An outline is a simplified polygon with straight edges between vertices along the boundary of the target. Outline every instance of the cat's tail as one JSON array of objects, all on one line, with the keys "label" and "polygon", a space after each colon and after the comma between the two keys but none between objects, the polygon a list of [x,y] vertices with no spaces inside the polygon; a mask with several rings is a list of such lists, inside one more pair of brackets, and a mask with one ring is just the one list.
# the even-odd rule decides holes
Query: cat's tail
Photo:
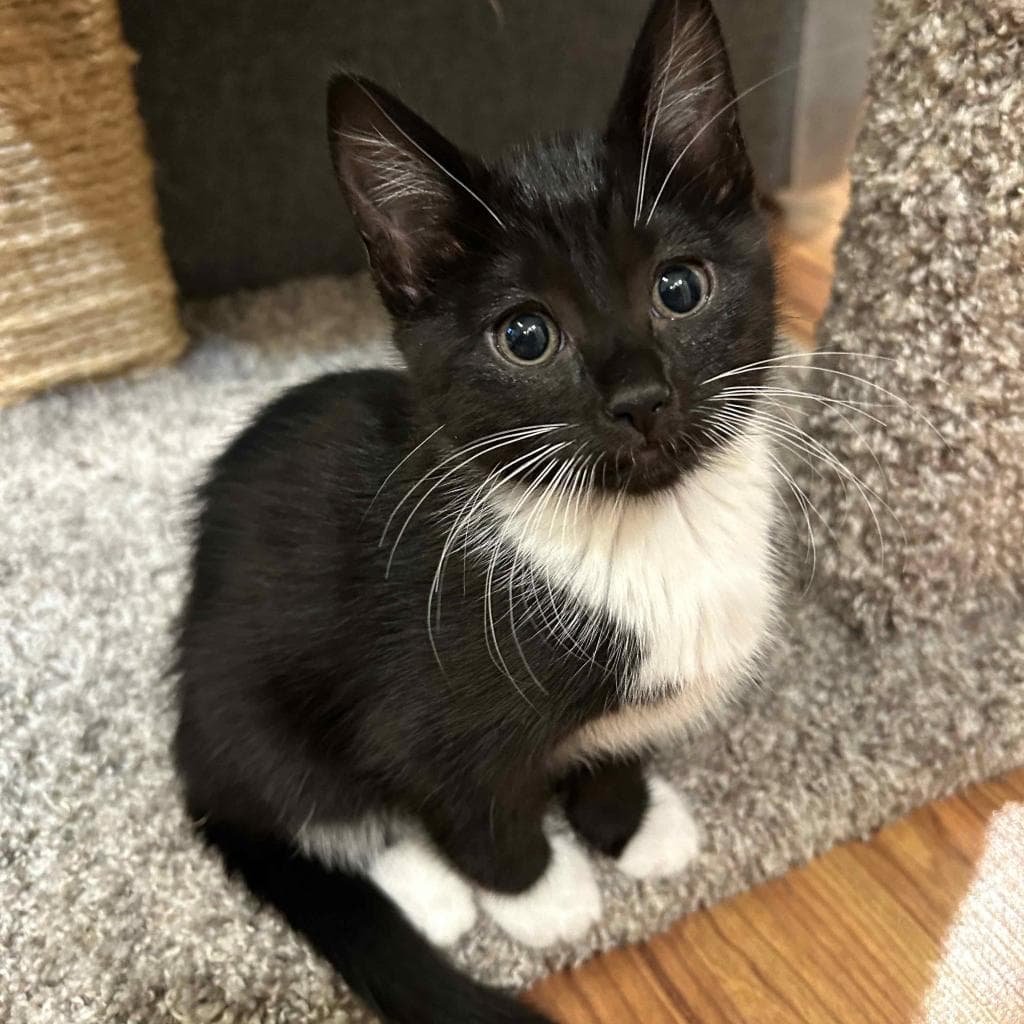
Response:
[{"label": "cat's tail", "polygon": [[276,908],[322,957],[332,965],[356,994],[388,1024],[551,1024],[550,1020],[497,990],[489,988],[458,972],[411,924],[401,911],[374,883],[363,877],[326,868],[282,841],[271,838],[257,838],[228,825],[206,822],[201,827],[206,840],[220,851],[229,873],[240,875],[258,898]]}]

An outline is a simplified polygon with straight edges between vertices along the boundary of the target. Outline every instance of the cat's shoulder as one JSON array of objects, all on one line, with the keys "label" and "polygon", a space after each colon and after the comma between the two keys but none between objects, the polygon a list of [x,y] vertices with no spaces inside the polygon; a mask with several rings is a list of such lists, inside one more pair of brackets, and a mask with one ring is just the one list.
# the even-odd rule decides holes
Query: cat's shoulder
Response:
[{"label": "cat's shoulder", "polygon": [[252,425],[263,423],[278,427],[283,423],[306,425],[322,417],[332,419],[352,413],[363,418],[362,422],[393,419],[408,414],[410,400],[407,375],[402,371],[380,368],[368,368],[355,370],[330,372],[289,388],[262,410]]},{"label": "cat's shoulder", "polygon": [[364,449],[368,445],[386,446],[398,442],[408,434],[411,405],[407,377],[399,371],[384,369],[362,369],[325,374],[289,388],[258,411],[215,463],[215,473],[220,474],[234,467],[250,468],[256,463],[264,465],[277,459],[292,460],[302,451],[343,453],[349,447]]}]

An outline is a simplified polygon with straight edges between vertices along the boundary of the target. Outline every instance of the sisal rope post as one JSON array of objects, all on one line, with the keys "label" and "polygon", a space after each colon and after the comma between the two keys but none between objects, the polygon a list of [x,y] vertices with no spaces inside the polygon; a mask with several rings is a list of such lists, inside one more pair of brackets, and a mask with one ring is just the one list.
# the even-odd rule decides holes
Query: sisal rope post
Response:
[{"label": "sisal rope post", "polygon": [[61,382],[169,361],[182,351],[185,340],[176,315],[173,286],[160,240],[151,170],[131,80],[134,55],[122,39],[116,0],[5,0],[0,5],[0,405]]}]

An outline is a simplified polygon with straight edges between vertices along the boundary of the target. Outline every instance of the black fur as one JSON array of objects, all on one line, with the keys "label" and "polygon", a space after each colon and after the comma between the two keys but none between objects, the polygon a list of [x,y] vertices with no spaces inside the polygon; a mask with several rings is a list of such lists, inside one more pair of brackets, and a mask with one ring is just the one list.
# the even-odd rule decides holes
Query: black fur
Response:
[{"label": "black fur", "polygon": [[[519,481],[539,480],[585,446],[602,460],[592,486],[635,499],[676,482],[716,446],[697,409],[706,377],[772,355],[773,285],[767,238],[730,102],[733,92],[716,24],[706,0],[659,0],[652,7],[606,136],[555,140],[513,149],[492,168],[462,154],[382,89],[344,73],[331,82],[329,113],[334,164],[358,221],[409,372],[367,371],[329,375],[290,391],[264,410],[216,462],[200,493],[193,580],[178,636],[181,712],[175,751],[190,810],[234,870],[287,917],[369,1002],[394,1021],[539,1021],[504,997],[457,978],[371,883],[325,869],[294,851],[295,834],[305,825],[353,822],[369,814],[418,820],[453,866],[479,886],[513,894],[531,886],[551,856],[540,821],[558,780],[553,753],[585,723],[620,706],[620,686],[638,653],[612,625],[578,609],[585,651],[557,625],[569,599],[549,589],[527,594],[488,578],[488,560],[471,542],[457,545],[431,599],[450,515],[486,477],[537,447],[535,438],[496,448],[461,466],[443,461],[467,445],[509,428],[555,423],[569,446],[521,473]],[[638,765],[629,763],[562,780],[569,818],[587,841],[607,853],[618,853],[641,820],[647,797]],[[497,353],[492,334],[507,312],[537,307],[562,327],[563,347],[543,366],[517,366]],[[651,316],[651,285],[659,266],[685,260],[703,263],[715,288],[705,307],[685,320]],[[671,100],[689,96],[655,124],[647,165],[647,201],[633,226],[646,122],[664,81]],[[644,427],[614,411],[644,405]]]},{"label": "black fur", "polygon": [[642,763],[638,760],[608,762],[599,766],[583,765],[574,769],[561,783],[562,797],[567,818],[577,834],[595,849],[608,856],[617,857],[639,828],[650,803]]},{"label": "black fur", "polygon": [[[405,920],[392,903],[372,883],[360,877],[326,869],[317,862],[298,854],[287,843],[271,838],[258,839],[228,825],[211,824],[204,827],[205,838],[221,852],[228,872],[240,875],[258,897],[280,908],[290,925],[313,945],[384,1022],[444,1020],[461,1024],[545,1024],[546,1018],[456,972]],[[410,1016],[410,1007],[420,1009]]]}]

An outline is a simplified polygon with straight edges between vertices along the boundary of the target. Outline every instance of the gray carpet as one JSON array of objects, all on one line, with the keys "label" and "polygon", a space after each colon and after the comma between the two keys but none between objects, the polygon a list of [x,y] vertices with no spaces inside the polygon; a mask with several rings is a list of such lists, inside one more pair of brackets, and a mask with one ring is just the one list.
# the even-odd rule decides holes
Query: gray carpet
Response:
[{"label": "gray carpet", "polygon": [[[854,211],[841,244],[837,301],[825,326],[826,345],[885,352],[896,362],[857,367],[912,400],[916,413],[888,405],[885,428],[816,413],[808,427],[883,495],[896,517],[881,516],[891,545],[883,563],[869,516],[855,494],[808,472],[801,479],[833,530],[821,534],[816,587],[795,604],[765,679],[710,729],[664,756],[662,769],[688,795],[704,833],[704,850],[683,877],[637,884],[601,865],[607,917],[586,943],[537,955],[480,924],[458,953],[480,977],[515,987],[602,948],[655,933],[692,907],[723,898],[970,780],[1024,763],[1021,498],[1024,467],[1020,386],[1024,344],[1019,257],[1024,248],[1024,193],[1020,133],[1005,126],[1024,124],[1024,74],[1019,1],[912,4],[883,0],[869,112],[854,169]],[[189,315],[197,344],[182,364],[143,377],[76,387],[0,413],[0,801],[0,1019],[16,1024],[357,1022],[367,1018],[272,915],[258,911],[194,843],[179,810],[167,752],[172,720],[166,662],[168,625],[180,599],[184,561],[184,493],[209,458],[266,396],[324,367],[379,362],[383,325],[365,281],[323,279],[214,304]],[[829,379],[831,398],[866,397],[844,378]],[[946,441],[933,440],[918,417],[935,421]]]},{"label": "gray carpet", "polygon": [[[356,1021],[364,1018],[274,916],[257,911],[194,843],[180,813],[166,750],[173,719],[164,676],[168,623],[179,601],[184,560],[183,493],[206,461],[264,398],[323,367],[378,362],[385,352],[379,344],[337,343],[341,337],[380,339],[384,330],[365,280],[322,279],[209,306],[194,313],[192,327],[201,340],[183,363],[146,377],[73,388],[6,411],[1,415],[3,545],[0,557],[0,792],[2,799],[0,1019],[34,1024],[232,1021]],[[537,955],[481,925],[459,951],[463,961],[482,977],[516,987],[599,949],[654,933],[692,907],[722,898],[961,783],[1024,762],[1024,669],[1016,619],[979,618],[971,633],[926,629],[870,647],[810,598],[798,606],[765,684],[712,729],[665,758],[663,768],[690,797],[705,835],[705,850],[684,878],[640,885],[602,866],[608,918],[586,944]]]},{"label": "gray carpet", "polygon": [[[867,351],[881,360],[837,360],[833,368],[870,375],[911,400],[880,411],[886,427],[833,413],[817,418],[813,428],[890,507],[876,503],[891,544],[886,559],[876,531],[859,516],[829,517],[830,534],[817,522],[825,600],[834,611],[875,638],[945,619],[952,625],[968,615],[1020,609],[1024,577],[1024,114],[1024,0],[975,0],[952,4],[881,0],[876,7],[875,73],[870,76],[869,117],[852,160],[852,201],[837,250],[836,281],[829,313],[817,339],[822,350]],[[844,503],[833,474],[807,480],[810,500],[824,509],[838,509]],[[846,377],[823,375],[824,394],[843,400],[882,399]]]}]

